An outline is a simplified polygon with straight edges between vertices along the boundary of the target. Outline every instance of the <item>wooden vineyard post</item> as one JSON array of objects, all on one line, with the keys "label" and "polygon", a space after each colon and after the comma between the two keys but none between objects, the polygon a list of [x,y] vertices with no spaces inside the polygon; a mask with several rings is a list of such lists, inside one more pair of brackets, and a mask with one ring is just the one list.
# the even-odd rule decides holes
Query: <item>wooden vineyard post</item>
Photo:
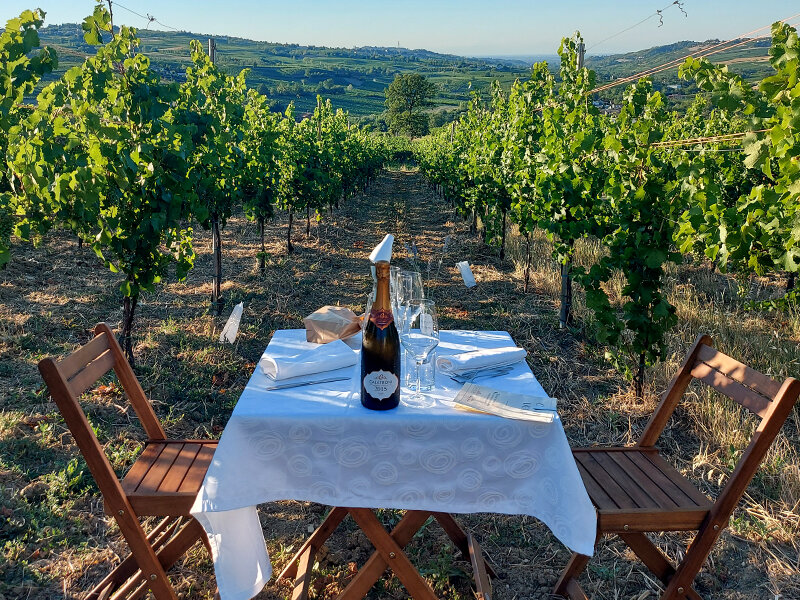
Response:
[{"label": "wooden vineyard post", "polygon": [[210,59],[212,63],[215,63],[216,51],[216,44],[214,38],[208,38],[208,54]]},{"label": "wooden vineyard post", "polygon": [[211,308],[217,315],[221,314],[224,304],[221,291],[222,269],[221,238],[218,215],[214,214],[212,217],[212,251],[213,273]]},{"label": "wooden vineyard post", "polygon": [[[571,244],[570,252],[561,264],[561,303],[559,319],[559,329],[565,329],[570,325],[572,320],[571,307],[572,309],[572,291],[571,268],[573,244]],[[585,46],[582,41],[578,46],[577,61],[577,65],[578,69],[582,69],[584,65]]]},{"label": "wooden vineyard post", "polygon": [[[221,242],[221,236],[219,228],[219,217],[215,212],[212,216],[212,259],[213,273],[212,284],[211,307],[212,313],[219,315],[222,311],[224,303],[221,293],[222,267]],[[208,54],[212,63],[215,63],[216,53],[216,46],[214,38],[208,38]]]}]

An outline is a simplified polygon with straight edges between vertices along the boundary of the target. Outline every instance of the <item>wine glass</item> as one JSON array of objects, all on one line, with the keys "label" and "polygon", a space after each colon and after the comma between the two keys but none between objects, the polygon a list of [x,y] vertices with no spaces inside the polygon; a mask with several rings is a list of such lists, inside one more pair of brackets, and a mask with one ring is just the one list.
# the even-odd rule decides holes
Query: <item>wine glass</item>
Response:
[{"label": "wine glass", "polygon": [[401,274],[404,287],[404,300],[408,302],[412,302],[416,303],[425,298],[422,274],[418,271],[401,271],[400,276]]},{"label": "wine glass", "polygon": [[427,359],[429,355],[439,344],[439,331],[435,308],[435,302],[429,299],[422,299],[416,304],[408,304],[405,308],[405,317],[400,334],[401,343],[406,351],[414,358],[416,366],[416,391],[414,395],[404,401],[407,406],[419,408],[427,408],[433,405],[433,401],[425,398],[420,389],[421,365]]},{"label": "wine glass", "polygon": [[394,316],[400,330],[409,315],[407,313],[409,308],[419,304],[420,300],[424,298],[421,275],[420,273],[411,271],[402,271],[397,274],[395,286],[395,303],[393,307]]},{"label": "wine glass", "polygon": [[396,266],[390,266],[390,300],[394,313],[394,309],[397,304],[398,288],[397,284],[398,282],[398,278],[401,272],[400,268]]},{"label": "wine glass", "polygon": [[[422,276],[418,271],[411,271],[406,270],[398,272],[396,280],[397,302],[393,309],[398,331],[402,331],[405,322],[411,317],[415,307],[419,306],[420,301],[424,298],[424,290]],[[417,379],[415,362],[404,349],[402,359],[402,368],[404,385],[411,389],[415,389],[415,383]]]},{"label": "wine glass", "polygon": [[374,303],[374,297],[372,293],[369,293],[366,299],[364,311],[362,316],[361,327],[362,334],[364,333],[371,310]]}]

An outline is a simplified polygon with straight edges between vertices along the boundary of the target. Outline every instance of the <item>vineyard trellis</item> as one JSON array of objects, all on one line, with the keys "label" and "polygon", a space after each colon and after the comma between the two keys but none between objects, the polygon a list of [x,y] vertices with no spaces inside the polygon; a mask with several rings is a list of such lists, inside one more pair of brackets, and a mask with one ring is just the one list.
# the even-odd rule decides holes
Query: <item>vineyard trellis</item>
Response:
[{"label": "vineyard trellis", "polygon": [[[487,102],[475,96],[459,122],[412,145],[420,169],[503,255],[509,221],[529,240],[537,228],[551,238],[567,292],[573,279],[583,287],[597,339],[609,347],[609,357],[632,375],[640,393],[646,367],[665,355],[665,334],[675,322],[675,311],[663,292],[665,266],[699,254],[724,271],[742,274],[790,273],[789,293],[781,302],[797,301],[793,283],[800,259],[799,162],[800,93],[797,31],[781,21],[773,25],[770,61],[775,73],[754,87],[706,57],[748,41],[740,39],[720,43],[684,60],[679,75],[695,80],[702,92],[684,116],[671,113],[646,78],[614,82],[630,84],[619,116],[600,114],[589,99],[610,84],[597,85],[595,73],[578,65],[579,35],[563,40],[559,53],[562,64],[556,78],[545,63],[534,65],[529,81],[516,82],[507,93],[495,85]],[[56,53],[48,47],[34,54],[44,13],[29,10],[9,22],[0,39],[4,96],[0,105],[0,147],[6,162],[0,178],[0,264],[9,260],[11,235],[34,242],[54,226],[71,228],[113,270],[124,274],[122,342],[132,358],[131,334],[138,297],[173,272],[179,280],[194,266],[193,224],[212,229],[214,242],[214,305],[221,307],[222,227],[239,205],[258,226],[263,239],[258,258],[261,269],[265,266],[264,228],[276,207],[288,211],[287,251],[292,251],[292,221],[304,213],[307,228],[372,178],[395,144],[349,126],[347,115],[320,99],[312,116],[296,122],[291,105],[284,115],[270,113],[266,98],[246,87],[247,70],[231,77],[217,68],[195,42],[185,84],[163,82],[140,50],[135,28],[113,26],[110,8],[99,4],[83,24],[86,41],[100,46],[96,54],[42,89],[32,107],[23,100],[56,64]],[[586,238],[596,239],[604,249],[598,261],[587,268],[572,265],[575,243]],[[621,277],[623,301],[613,302],[607,288],[613,277]],[[569,293],[564,295],[561,322],[569,324]]]},{"label": "vineyard trellis", "polygon": [[194,42],[185,84],[163,82],[139,47],[136,30],[129,27],[114,28],[110,1],[107,7],[99,4],[83,24],[86,42],[98,46],[97,53],[42,89],[34,106],[22,104],[43,75],[55,67],[57,54],[48,47],[30,56],[39,43],[37,31],[45,19],[42,11],[27,11],[9,22],[0,38],[3,92],[0,116],[0,144],[5,166],[0,177],[0,264],[9,261],[11,234],[34,242],[54,227],[67,227],[89,245],[110,270],[125,275],[120,288],[123,306],[121,341],[129,360],[133,360],[132,330],[139,297],[174,272],[175,279],[182,280],[194,265],[193,223],[212,230],[214,242],[213,308],[221,308],[222,247],[221,230],[234,210],[242,204],[246,215],[258,223],[263,240],[258,261],[264,267],[263,229],[275,206],[322,216],[324,209],[337,206],[344,196],[364,187],[384,160],[385,149],[380,140],[347,125],[347,115],[320,101],[313,116],[296,124],[290,107],[285,116],[269,113],[266,97],[246,88],[246,70],[233,77],[219,70]]},{"label": "vineyard trellis", "polygon": [[[684,116],[669,111],[647,78],[623,80],[629,84],[620,115],[602,115],[591,105],[590,96],[600,89],[591,70],[578,67],[577,50],[581,35],[562,40],[558,81],[550,73],[546,63],[535,64],[529,81],[516,83],[507,94],[496,88],[486,102],[475,96],[466,114],[449,130],[435,133],[413,146],[421,170],[467,219],[482,218],[486,242],[504,245],[503,236],[495,236],[509,216],[529,242],[533,229],[542,229],[554,244],[554,256],[564,276],[576,280],[584,289],[596,339],[608,347],[607,356],[633,377],[637,394],[641,395],[646,367],[666,355],[665,335],[676,322],[675,309],[664,294],[665,266],[692,254],[709,258],[719,270],[743,275],[788,272],[792,283],[800,262],[800,51],[796,29],[783,21],[773,24],[770,62],[775,72],[754,88],[722,66],[688,56],[680,67],[680,76],[694,79],[702,91]],[[569,268],[574,244],[585,237],[597,240],[603,249],[599,260],[588,268]],[[607,290],[615,276],[622,277],[621,302],[613,303]],[[568,297],[563,299],[561,321],[569,322]],[[741,152],[728,152],[731,142],[741,146]],[[797,301],[797,292],[792,290],[784,301]]]}]

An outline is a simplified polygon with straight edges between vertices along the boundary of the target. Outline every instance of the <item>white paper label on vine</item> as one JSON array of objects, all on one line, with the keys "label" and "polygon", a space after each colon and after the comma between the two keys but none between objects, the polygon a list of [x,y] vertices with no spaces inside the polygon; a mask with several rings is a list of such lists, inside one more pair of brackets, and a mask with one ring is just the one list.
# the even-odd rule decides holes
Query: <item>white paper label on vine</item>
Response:
[{"label": "white paper label on vine", "polygon": [[221,342],[234,343],[236,339],[238,332],[243,311],[243,302],[241,302],[234,307],[230,316],[220,335],[219,341]]},{"label": "white paper label on vine", "polygon": [[433,320],[432,315],[424,313],[420,313],[420,326],[421,334],[424,335],[429,336],[433,334]]},{"label": "white paper label on vine", "polygon": [[363,381],[365,390],[369,395],[378,400],[382,400],[388,398],[397,390],[399,382],[398,377],[390,372],[382,370],[371,372],[365,376]]},{"label": "white paper label on vine", "polygon": [[468,262],[466,261],[460,261],[456,265],[460,272],[465,283],[466,287],[470,288],[476,286],[476,282]]}]

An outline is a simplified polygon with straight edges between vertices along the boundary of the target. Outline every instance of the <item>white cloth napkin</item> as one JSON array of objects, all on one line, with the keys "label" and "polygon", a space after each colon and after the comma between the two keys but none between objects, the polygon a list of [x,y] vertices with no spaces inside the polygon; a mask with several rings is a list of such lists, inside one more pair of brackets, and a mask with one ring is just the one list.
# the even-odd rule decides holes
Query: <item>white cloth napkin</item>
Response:
[{"label": "white cloth napkin", "polygon": [[384,261],[391,262],[392,248],[394,240],[394,236],[391,234],[386,234],[384,238],[373,250],[369,257],[371,262],[375,263],[379,261]]},{"label": "white cloth napkin", "polygon": [[515,363],[524,360],[527,353],[525,349],[516,347],[506,347],[493,349],[483,349],[452,355],[437,357],[436,367],[444,373],[457,374],[461,372],[498,366]]},{"label": "white cloth napkin", "polygon": [[355,365],[358,359],[358,354],[340,339],[329,343],[320,345],[310,350],[294,356],[272,356],[268,354],[263,355],[259,363],[262,370],[266,375],[274,380],[280,380],[338,369],[349,366]]}]

